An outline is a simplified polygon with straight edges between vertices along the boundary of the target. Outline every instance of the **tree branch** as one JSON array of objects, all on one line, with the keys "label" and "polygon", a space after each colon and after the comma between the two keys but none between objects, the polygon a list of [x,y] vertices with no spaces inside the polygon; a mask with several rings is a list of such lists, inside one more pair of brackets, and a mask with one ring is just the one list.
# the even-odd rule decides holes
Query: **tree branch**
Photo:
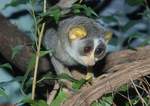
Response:
[{"label": "tree branch", "polygon": [[[11,24],[5,17],[0,14],[0,52],[8,61],[16,66],[16,67],[25,72],[27,69],[29,62],[30,58],[31,60],[32,54],[33,53],[34,53],[32,48],[32,44],[33,42],[22,32],[18,30],[18,28]],[[45,58],[41,58],[40,62],[39,66],[40,64],[39,70],[44,71],[48,71],[46,70],[50,69],[49,63],[47,59],[47,58],[43,57]],[[11,58],[13,51],[12,53],[12,48],[13,48],[17,46],[19,45],[23,46],[23,47],[20,52],[16,55],[14,59]]]}]

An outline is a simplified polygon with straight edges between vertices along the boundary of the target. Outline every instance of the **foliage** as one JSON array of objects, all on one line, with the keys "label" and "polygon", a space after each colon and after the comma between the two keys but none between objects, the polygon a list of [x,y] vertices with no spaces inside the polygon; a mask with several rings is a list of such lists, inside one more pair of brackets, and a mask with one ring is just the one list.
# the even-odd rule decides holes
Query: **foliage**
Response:
[{"label": "foliage", "polygon": [[59,20],[62,16],[61,13],[61,9],[59,7],[55,6],[53,7],[48,9],[46,13],[41,13],[40,16],[43,17],[47,17],[48,16],[54,19],[54,20],[57,24]]},{"label": "foliage", "polygon": [[82,13],[89,17],[93,17],[91,16],[93,15],[97,17],[99,16],[94,12],[92,8],[88,7],[85,5],[78,4],[74,4],[72,7],[72,10],[74,14],[81,14]]},{"label": "foliage", "polygon": [[92,106],[112,106],[113,104],[113,98],[111,94],[110,94],[103,96],[100,100],[93,103],[92,102]]},{"label": "foliage", "polygon": [[68,98],[65,92],[61,89],[60,89],[57,96],[53,101],[51,104],[51,106],[60,106],[63,101],[64,101]]},{"label": "foliage", "polygon": [[0,88],[0,96],[7,97],[9,96],[6,94],[4,89],[2,88]]},{"label": "foliage", "polygon": [[4,63],[6,64],[2,64],[1,63],[0,68],[4,68],[12,70],[12,66],[8,63]]},{"label": "foliage", "polygon": [[[119,12],[117,11],[109,15],[103,15],[100,14],[101,19],[103,24],[113,31],[114,31],[114,36],[109,44],[111,48],[108,49],[110,49],[109,52],[116,51],[126,48],[134,48],[140,46],[141,46],[149,44],[149,38],[150,40],[149,33],[150,35],[149,28],[149,7],[148,3],[144,0],[125,0],[124,8],[125,6],[126,8],[126,10],[119,10]],[[141,11],[137,12],[136,11],[137,7],[139,9],[143,8],[141,7],[145,7],[145,8],[142,13]],[[121,6],[120,8],[122,9]],[[145,24],[146,23],[148,24]]]}]

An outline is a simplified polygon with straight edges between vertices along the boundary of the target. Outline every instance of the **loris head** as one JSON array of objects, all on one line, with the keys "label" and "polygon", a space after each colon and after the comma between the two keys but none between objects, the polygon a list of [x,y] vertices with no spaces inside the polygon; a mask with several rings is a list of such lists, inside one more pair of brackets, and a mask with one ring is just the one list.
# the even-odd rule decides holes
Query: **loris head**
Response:
[{"label": "loris head", "polygon": [[[96,62],[100,60],[105,56],[106,52],[106,48],[107,40],[105,39],[106,33],[103,28],[99,25],[92,19],[86,17],[80,16],[76,16],[76,17],[69,19],[66,20],[60,23],[60,28],[58,32],[60,32],[59,35],[61,35],[61,39],[62,43],[64,46],[64,48],[71,57],[79,63],[85,66],[90,66],[95,65]],[[62,26],[64,27],[61,27]]]}]

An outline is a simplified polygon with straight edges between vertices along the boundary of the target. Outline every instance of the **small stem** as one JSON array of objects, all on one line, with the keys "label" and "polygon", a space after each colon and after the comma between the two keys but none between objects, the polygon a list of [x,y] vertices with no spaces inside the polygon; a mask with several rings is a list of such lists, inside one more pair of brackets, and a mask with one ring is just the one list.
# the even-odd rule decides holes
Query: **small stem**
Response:
[{"label": "small stem", "polygon": [[[38,30],[36,15],[35,17],[35,12],[33,6],[34,6],[32,2],[32,0],[30,0],[31,8],[31,13],[30,14],[32,15],[35,26],[35,31],[34,35],[38,35],[37,34],[37,28]],[[35,39],[36,48],[38,44],[37,43],[37,37],[35,36],[34,41]]]},{"label": "small stem", "polygon": [[[37,75],[38,67],[40,56],[40,52],[42,40],[43,35],[45,26],[45,23],[43,23],[41,29],[40,33],[39,34],[38,44],[36,54],[35,66],[34,70],[34,74],[32,86],[32,100],[34,100],[35,96],[36,83]],[[43,12],[46,12],[46,0],[44,0],[44,5]]]}]

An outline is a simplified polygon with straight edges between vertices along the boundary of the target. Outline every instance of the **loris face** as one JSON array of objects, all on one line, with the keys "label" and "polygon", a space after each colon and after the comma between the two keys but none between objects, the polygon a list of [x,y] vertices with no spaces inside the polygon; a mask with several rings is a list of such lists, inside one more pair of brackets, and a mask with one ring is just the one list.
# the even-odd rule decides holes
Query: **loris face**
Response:
[{"label": "loris face", "polygon": [[[89,29],[94,31],[92,32],[86,30],[86,26],[80,25],[76,25],[78,26],[75,26],[71,28],[70,29],[69,35],[71,50],[75,56],[73,57],[77,58],[79,63],[86,66],[91,66],[95,65],[95,63],[99,60],[100,60],[105,56],[106,52],[106,43],[104,39],[104,35],[101,34],[104,34],[101,29],[97,28]],[[91,34],[95,34],[93,36],[89,35]],[[95,25],[94,27],[96,27]]]},{"label": "loris face", "polygon": [[75,57],[79,59],[78,62],[79,62],[83,65],[87,66],[91,66],[95,65],[96,62],[100,60],[105,56],[106,52],[106,46],[105,41],[101,38],[87,38],[83,39],[80,39],[73,42],[72,43],[71,45],[73,50],[76,53],[77,57]]},{"label": "loris face", "polygon": [[94,66],[97,61],[102,59],[105,56],[106,52],[106,41],[105,37],[108,38],[105,34],[106,33],[103,28],[92,19],[91,19],[87,17],[80,16],[76,16],[76,17],[68,19],[60,23],[59,34],[61,38],[62,45],[66,51],[76,62],[81,64],[85,66]]}]

